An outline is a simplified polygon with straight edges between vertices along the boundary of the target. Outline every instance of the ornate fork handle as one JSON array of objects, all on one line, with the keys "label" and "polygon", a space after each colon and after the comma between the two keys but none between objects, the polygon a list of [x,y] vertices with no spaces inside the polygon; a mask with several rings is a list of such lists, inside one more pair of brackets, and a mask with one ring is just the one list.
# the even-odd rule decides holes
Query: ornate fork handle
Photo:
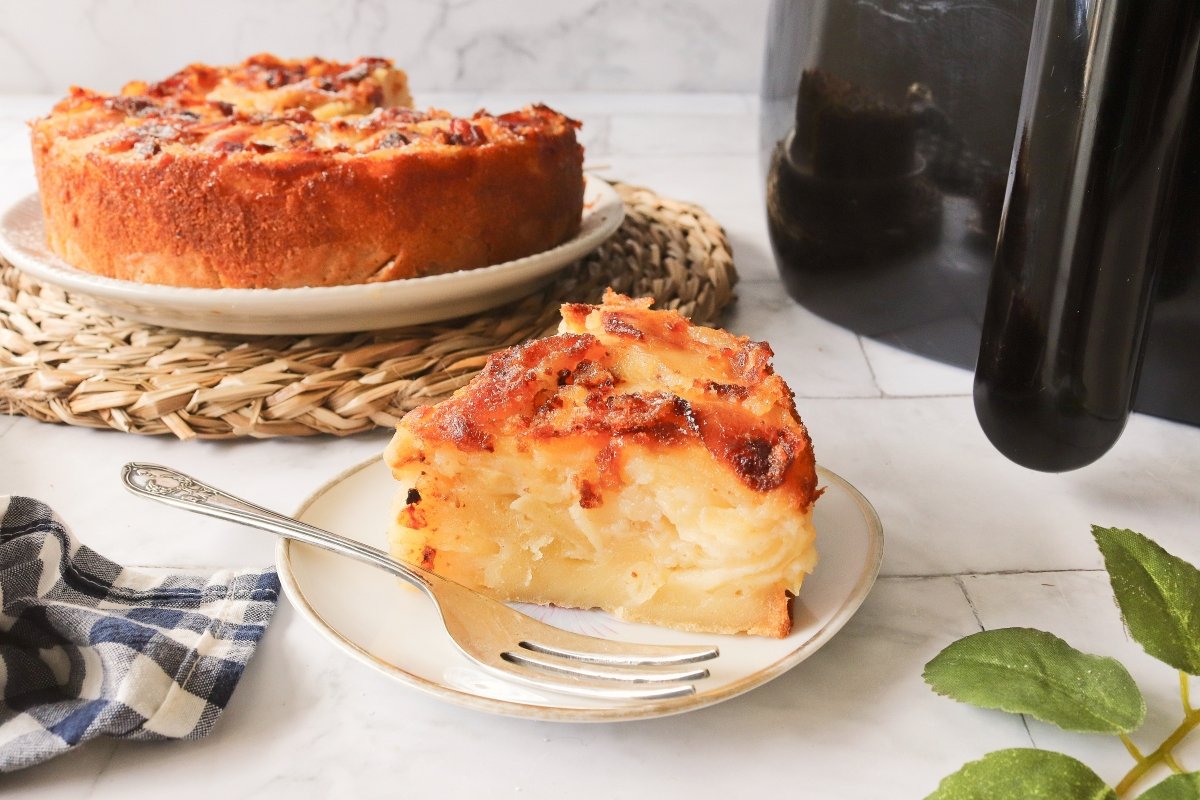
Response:
[{"label": "ornate fork handle", "polygon": [[202,504],[220,493],[217,490],[180,473],[149,464],[127,464],[125,482],[135,490],[139,488],[147,493],[165,498]]},{"label": "ornate fork handle", "polygon": [[377,566],[422,589],[436,602],[430,586],[433,581],[443,579],[418,567],[392,559],[385,551],[314,527],[256,505],[167,467],[148,463],[127,463],[122,470],[122,482],[133,493],[168,505],[225,520],[248,525],[288,538],[297,540]]}]

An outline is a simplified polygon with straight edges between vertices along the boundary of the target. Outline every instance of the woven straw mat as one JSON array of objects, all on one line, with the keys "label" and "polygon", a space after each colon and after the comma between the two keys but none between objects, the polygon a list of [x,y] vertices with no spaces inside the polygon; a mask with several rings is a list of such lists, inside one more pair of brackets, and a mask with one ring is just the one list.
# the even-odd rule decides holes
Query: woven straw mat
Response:
[{"label": "woven straw mat", "polygon": [[701,324],[713,324],[732,297],[737,275],[722,227],[699,207],[661,197],[650,190],[617,183],[627,211],[623,225],[599,249],[560,272],[551,285],[519,301],[459,320],[372,332],[299,336],[233,336],[197,333],[145,325],[90,309],[56,286],[42,284],[0,260],[0,411],[52,422],[146,434],[172,434],[181,439],[355,434],[379,426],[391,427],[410,408],[440,400],[471,379],[493,351],[555,331],[563,302],[598,302],[606,286],[631,296],[653,296],[657,307],[676,309]]}]

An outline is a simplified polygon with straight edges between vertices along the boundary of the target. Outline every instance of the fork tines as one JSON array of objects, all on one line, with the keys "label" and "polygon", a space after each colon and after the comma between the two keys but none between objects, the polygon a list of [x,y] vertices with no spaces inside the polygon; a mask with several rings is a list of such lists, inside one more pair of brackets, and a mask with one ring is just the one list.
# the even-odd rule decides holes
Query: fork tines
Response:
[{"label": "fork tines", "polygon": [[[719,649],[713,645],[691,648],[674,645],[631,645],[614,642],[609,653],[595,648],[585,651],[521,640],[519,644],[522,649],[572,660],[601,664],[636,666],[670,665],[692,663],[714,659],[719,655]],[[605,642],[597,640],[594,645],[601,649]],[[636,651],[631,652],[631,647],[637,647]]]},{"label": "fork tines", "polygon": [[718,657],[717,647],[682,648],[678,646],[635,645],[613,642],[611,653],[574,650],[521,640],[519,652],[505,651],[499,656],[508,665],[507,674],[542,688],[605,699],[654,700],[692,695],[697,691],[691,682],[709,677],[709,670],[701,666],[682,666]]}]

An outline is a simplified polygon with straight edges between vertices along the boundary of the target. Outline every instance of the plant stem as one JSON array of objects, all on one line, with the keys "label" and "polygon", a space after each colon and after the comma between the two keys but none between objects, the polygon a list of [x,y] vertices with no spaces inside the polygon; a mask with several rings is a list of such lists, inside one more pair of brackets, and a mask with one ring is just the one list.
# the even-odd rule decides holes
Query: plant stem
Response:
[{"label": "plant stem", "polygon": [[1138,761],[1115,788],[1117,794],[1121,796],[1143,776],[1153,766],[1170,758],[1173,748],[1194,729],[1200,724],[1200,710],[1194,710],[1189,711],[1176,729],[1151,753]]},{"label": "plant stem", "polygon": [[1135,761],[1140,763],[1145,758],[1136,745],[1128,735],[1128,734],[1123,733],[1119,734],[1119,738]]},{"label": "plant stem", "polygon": [[1174,773],[1181,773],[1185,772],[1184,768],[1179,764],[1172,754],[1164,754],[1164,762]]},{"label": "plant stem", "polygon": [[1180,689],[1180,693],[1185,715],[1190,713],[1194,710],[1191,706],[1189,696],[1189,680],[1190,676],[1185,672],[1181,670],[1179,671]]}]

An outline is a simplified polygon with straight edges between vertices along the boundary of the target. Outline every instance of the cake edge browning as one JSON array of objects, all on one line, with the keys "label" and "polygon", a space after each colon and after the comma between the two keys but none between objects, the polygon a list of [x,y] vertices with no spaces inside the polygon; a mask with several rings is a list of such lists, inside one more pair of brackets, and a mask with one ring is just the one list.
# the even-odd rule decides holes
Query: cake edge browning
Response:
[{"label": "cake edge browning", "polygon": [[[148,283],[207,288],[280,288],[367,283],[451,272],[504,262],[548,249],[579,233],[583,200],[582,155],[571,133],[492,148],[461,149],[452,157],[433,151],[408,153],[389,158],[327,154],[236,158],[199,153],[132,163],[94,154],[61,158],[52,142],[34,133],[34,159],[50,248],[71,265],[107,277]],[[411,198],[437,196],[437,203],[414,203]]]},{"label": "cake edge browning", "polygon": [[[158,83],[132,82],[115,97],[77,88],[48,115],[31,123],[31,144],[50,250],[76,268],[115,279],[198,288],[282,288],[370,283],[471,269],[543,252],[578,234],[583,206],[582,149],[575,136],[577,122],[541,105],[497,117],[481,112],[467,119],[436,111],[418,112],[395,105],[410,102],[405,75],[385,59],[361,59],[349,65],[315,59],[286,62],[263,54],[228,69],[193,65]],[[257,91],[276,96],[279,109],[256,109]],[[284,136],[278,145],[260,144],[253,131]],[[215,97],[214,89],[231,90],[240,107]],[[235,72],[246,86],[220,83]]]}]

